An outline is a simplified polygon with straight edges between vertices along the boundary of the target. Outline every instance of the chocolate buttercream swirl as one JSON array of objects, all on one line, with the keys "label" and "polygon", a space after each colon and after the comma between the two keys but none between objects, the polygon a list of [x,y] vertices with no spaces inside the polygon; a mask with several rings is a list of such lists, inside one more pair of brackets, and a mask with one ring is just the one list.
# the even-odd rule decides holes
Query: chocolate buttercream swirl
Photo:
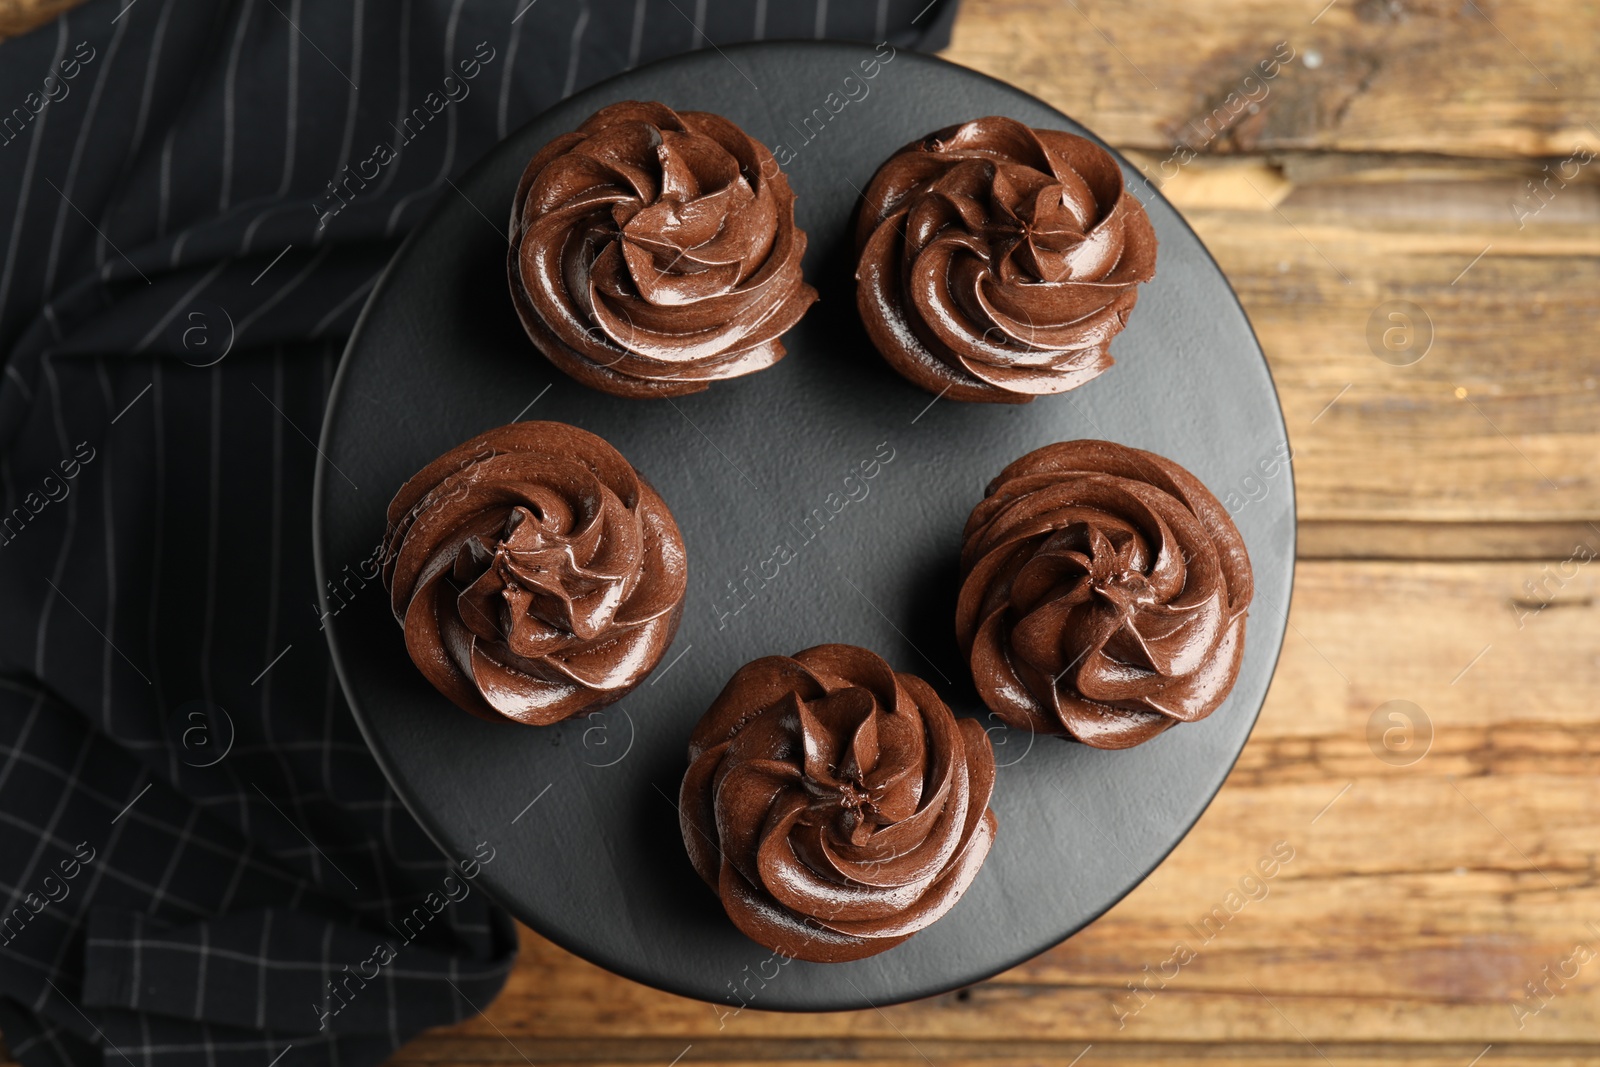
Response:
[{"label": "chocolate buttercream swirl", "polygon": [[519,422],[484,433],[442,455],[405,483],[389,505],[383,575],[412,660],[433,685],[462,709],[488,719],[544,725],[606,706],[624,696],[656,666],[676,632],[687,582],[685,552],[678,528],[664,501],[608,442],[576,427],[556,422]]},{"label": "chocolate buttercream swirl", "polygon": [[1224,508],[1196,478],[1175,463],[1152,453],[1104,441],[1082,440],[1045,446],[1013,462],[993,482],[965,525],[956,629],[981,697],[1002,720],[1013,727],[1066,736],[1098,748],[1127,748],[1150,739],[1175,723],[1201,720],[1220,705],[1238,678],[1253,580],[1244,542]]},{"label": "chocolate buttercream swirl", "polygon": [[818,294],[802,281],[801,262],[807,239],[794,220],[794,195],[769,150],[728,120],[712,113],[674,110],[660,103],[629,101],[608,106],[537,152],[523,173],[512,209],[509,278],[512,295],[525,329],[538,348],[565,373],[593,388],[626,397],[674,396],[703,390],[708,382],[763,370],[785,355],[779,337],[799,320]]},{"label": "chocolate buttercream swirl", "polygon": [[1109,342],[1125,325],[1137,298],[1136,285],[1153,277],[1158,243],[1143,206],[1126,190],[1121,169],[1110,153],[1087,139],[1059,131],[1031,128],[1005,117],[988,117],[942,129],[900,150],[879,169],[866,192],[857,223],[859,311],[874,345],[898,372],[923,389],[959,400],[1019,403],[1079,387],[1112,365]]},{"label": "chocolate buttercream swirl", "polygon": [[863,958],[895,946],[947,913],[971,883],[994,841],[996,818],[987,807],[995,776],[993,752],[986,733],[973,720],[957,720],[928,684],[913,675],[895,673],[883,659],[859,647],[825,644],[788,657],[766,657],[747,664],[735,674],[693,732],[680,806],[682,835],[696,871],[720,896],[730,918],[748,937],[790,958],[828,963]]}]

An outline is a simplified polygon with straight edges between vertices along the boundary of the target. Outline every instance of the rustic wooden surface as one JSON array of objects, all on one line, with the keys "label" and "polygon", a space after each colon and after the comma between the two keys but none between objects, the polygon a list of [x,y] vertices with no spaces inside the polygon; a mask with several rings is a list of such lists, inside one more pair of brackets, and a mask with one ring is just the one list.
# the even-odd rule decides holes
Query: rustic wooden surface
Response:
[{"label": "rustic wooden surface", "polygon": [[[1185,213],[1237,288],[1271,361],[1293,444],[1302,533],[1290,632],[1260,724],[1226,786],[1191,834],[1149,880],[1085,932],[1019,968],[960,993],[880,1011],[814,1016],[719,1011],[618,979],[528,933],[515,976],[485,1016],[419,1037],[392,1060],[397,1065],[864,1061],[874,1064],[1150,1063],[1560,1065],[1600,1062],[1600,780],[1600,566],[1574,562],[1600,546],[1600,161],[1589,163],[1530,218],[1528,185],[1581,147],[1600,156],[1600,7],[1588,0],[1213,0],[967,0],[948,57],[1020,85],[1072,114],[1128,153]],[[1432,325],[1432,347],[1416,364],[1395,367],[1375,357],[1366,338],[1373,311],[1395,299],[1421,306]],[[1408,767],[1378,758],[1368,737],[1389,724],[1374,713],[1389,700],[1414,701],[1433,724],[1432,749]],[[1207,945],[1190,931],[1278,840],[1294,847],[1294,860]],[[1128,987],[1161,967],[1181,939],[1198,955],[1143,1002]],[[1213,138],[1199,124],[1240,90],[1259,102]],[[1283,40],[1295,55],[1269,83],[1242,81]],[[1595,953],[1568,981],[1552,978],[1580,945]],[[1168,160],[1180,136],[1200,151],[1181,169]]]},{"label": "rustic wooden surface", "polygon": [[[1600,893],[1595,874],[1600,662],[1600,568],[1564,563],[1581,543],[1600,555],[1600,160],[1520,224],[1511,204],[1577,145],[1600,154],[1600,18],[1594,5],[1337,0],[1331,7],[1239,0],[1202,5],[1098,0],[967,0],[948,57],[1018,84],[1057,105],[1124,149],[1185,213],[1238,289],[1271,361],[1292,439],[1302,528],[1291,632],[1259,726],[1227,785],[1197,827],[1150,880],[1077,938],[1014,970],[962,993],[874,1012],[804,1017],[745,1010],[734,1017],[612,977],[529,934],[515,979],[484,1018],[423,1036],[394,1058],[397,1064],[694,1062],[1055,1063],[1309,1063],[1574,1064],[1600,1060]],[[1128,986],[1155,969],[1277,840],[1297,850],[1283,874],[1134,1015]],[[1196,127],[1281,40],[1295,52],[1248,114],[1182,168],[1167,163],[1177,137],[1200,143]],[[1433,322],[1432,348],[1410,367],[1379,361],[1366,342],[1372,311],[1391,299],[1416,303]],[[1436,732],[1430,752],[1410,767],[1380,761],[1367,738],[1377,708],[1399,698],[1422,707]],[[1542,1000],[1525,996],[1584,943],[1597,957]]]}]

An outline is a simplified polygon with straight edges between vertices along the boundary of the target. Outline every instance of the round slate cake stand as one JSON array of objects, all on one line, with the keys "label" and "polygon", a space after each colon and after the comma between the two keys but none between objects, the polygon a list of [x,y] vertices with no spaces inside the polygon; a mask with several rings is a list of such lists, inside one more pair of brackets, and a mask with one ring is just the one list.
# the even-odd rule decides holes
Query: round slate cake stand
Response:
[{"label": "round slate cake stand", "polygon": [[[859,44],[763,43],[690,53],[612,79],[562,102],[505,140],[467,174],[407,240],[370,296],[340,367],[319,446],[338,473],[319,467],[313,532],[320,586],[359,572],[381,541],[387,502],[405,479],[449,447],[517,418],[562,420],[604,436],[651,481],[673,509],[689,550],[690,586],[677,639],[649,680],[608,711],[543,729],[485,722],[457,710],[415,671],[378,582],[322,604],[339,680],[370,747],[409,809],[447,855],[469,858],[484,841],[496,850],[477,881],[527,925],[567,949],[621,975],[679,994],[751,1009],[833,1010],[882,1005],[957,989],[1026,960],[1092,922],[1149,874],[1203,812],[1242,749],[1263,701],[1284,636],[1296,540],[1285,427],[1267,365],[1234,293],[1199,240],[1161,195],[1124,161],[1129,187],[1145,205],[1160,241],[1157,271],[1113,348],[1115,367],[1074,392],[1017,406],[940,402],[896,376],[867,342],[853,302],[852,210],[876,169],[891,151],[940,127],[991,113],[1087,135],[1079,124],[1015,88],[936,58]],[[686,860],[675,805],[692,727],[732,673],[747,660],[830,642],[861,644],[932,683],[958,714],[980,717],[996,746],[998,841],[968,893],[945,918],[893,950],[852,964],[785,962],[738,932]],[[1001,728],[977,699],[952,634],[962,525],[990,479],[1009,461],[1046,443],[1085,437],[1110,439],[1173,457],[1234,508],[1257,578],[1242,669],[1233,694],[1210,718],[1113,753]],[[767,144],[794,153],[785,167],[809,241],[804,272],[822,299],[784,339],[790,354],[772,369],[675,400],[616,399],[574,384],[538,354],[521,330],[506,288],[506,222],[519,173],[536,149],[607,104],[631,98],[721,113]],[[880,468],[848,504],[844,477],[876,457]],[[751,579],[785,542],[797,552],[771,579]]]}]

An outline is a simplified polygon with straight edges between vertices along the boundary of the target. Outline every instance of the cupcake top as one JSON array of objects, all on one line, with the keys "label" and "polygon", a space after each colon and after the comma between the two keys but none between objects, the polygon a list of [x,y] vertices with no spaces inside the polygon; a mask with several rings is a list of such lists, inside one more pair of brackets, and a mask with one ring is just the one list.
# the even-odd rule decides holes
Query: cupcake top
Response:
[{"label": "cupcake top", "polygon": [[900,374],[930,392],[968,401],[1023,402],[1080,386],[1110,367],[1109,342],[1125,325],[1137,298],[1136,286],[1154,275],[1157,241],[1143,206],[1125,189],[1122,170],[1110,153],[1082,136],[1030,127],[996,115],[943,129],[901,149],[881,167],[866,190],[857,225],[859,311],[874,345]]},{"label": "cupcake top", "polygon": [[987,807],[996,772],[987,734],[973,720],[957,720],[931,687],[913,675],[895,673],[885,661],[864,648],[825,644],[796,654],[755,659],[736,673],[693,731],[680,800],[681,829],[697,873],[718,893],[729,916],[745,935],[787,957],[827,963],[864,958],[895,946],[944,915],[971,884],[993,841],[997,820]]},{"label": "cupcake top", "polygon": [[603,108],[579,127],[544,146],[525,167],[512,208],[508,268],[511,292],[523,325],[536,346],[563,371],[588,386],[626,397],[674,396],[703,390],[708,383],[768,368],[785,354],[778,337],[797,322],[818,294],[802,281],[801,262],[807,240],[794,221],[794,195],[769,150],[726,119],[706,112],[677,112],[661,103],[629,101]]},{"label": "cupcake top", "polygon": [[1130,748],[1176,724],[1205,718],[1220,705],[1238,679],[1253,581],[1244,542],[1224,507],[1195,477],[1168,458],[1105,441],[1082,440],[1045,446],[1013,462],[991,484],[965,526],[956,629],[981,697],[1008,726],[1065,736],[1099,748]]},{"label": "cupcake top", "polygon": [[687,583],[685,551],[678,528],[664,501],[607,441],[562,422],[521,422],[486,432],[445,453],[404,484],[389,505],[382,575],[413,662],[437,689],[460,707],[484,718],[542,725],[600,708],[621,698],[654,668],[673,639]]}]

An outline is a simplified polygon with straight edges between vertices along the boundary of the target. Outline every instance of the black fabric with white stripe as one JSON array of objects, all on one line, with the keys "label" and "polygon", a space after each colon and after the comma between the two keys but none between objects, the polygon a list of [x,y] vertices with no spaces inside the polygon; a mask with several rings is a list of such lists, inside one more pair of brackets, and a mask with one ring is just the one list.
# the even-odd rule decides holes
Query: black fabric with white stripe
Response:
[{"label": "black fabric with white stripe", "polygon": [[[389,254],[457,174],[497,140],[560,97],[617,71],[675,52],[754,38],[831,36],[937,48],[947,40],[955,0],[514,0],[466,7],[464,1],[92,0],[29,36],[0,45],[0,217],[8,235],[0,268],[0,605],[0,1031],[23,1064],[371,1064],[421,1029],[470,1016],[496,995],[515,955],[515,930],[451,861],[492,861],[493,841],[475,857],[441,858],[387,787],[345,709],[318,626],[308,532],[319,423],[343,339]],[[380,170],[347,205],[328,192],[346,166]],[[369,163],[379,142],[404,148],[382,164]]]}]

